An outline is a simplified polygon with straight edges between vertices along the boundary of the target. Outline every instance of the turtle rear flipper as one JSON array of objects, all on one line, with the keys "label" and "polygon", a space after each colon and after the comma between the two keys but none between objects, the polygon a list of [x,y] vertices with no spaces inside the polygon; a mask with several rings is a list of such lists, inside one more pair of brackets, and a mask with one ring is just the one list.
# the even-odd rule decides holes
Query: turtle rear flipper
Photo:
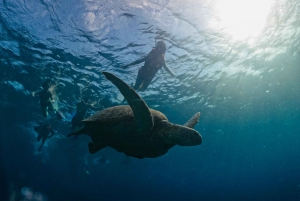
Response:
[{"label": "turtle rear flipper", "polygon": [[78,135],[85,134],[85,127],[83,127],[79,129],[74,131],[67,135],[67,137],[73,136],[73,135],[77,136]]},{"label": "turtle rear flipper", "polygon": [[98,145],[94,143],[90,142],[88,145],[89,147],[89,151],[92,155],[93,154],[106,147],[105,145]]},{"label": "turtle rear flipper", "polygon": [[152,116],[150,111],[147,105],[141,97],[137,94],[135,90],[119,78],[114,75],[111,73],[106,72],[102,72],[108,80],[110,80],[120,91],[130,106],[134,114],[134,120],[136,124],[136,132],[139,134],[144,135],[151,131],[154,125]]},{"label": "turtle rear flipper", "polygon": [[193,127],[199,122],[200,112],[197,113],[191,117],[192,118],[188,120],[183,126],[191,128],[195,128]]}]

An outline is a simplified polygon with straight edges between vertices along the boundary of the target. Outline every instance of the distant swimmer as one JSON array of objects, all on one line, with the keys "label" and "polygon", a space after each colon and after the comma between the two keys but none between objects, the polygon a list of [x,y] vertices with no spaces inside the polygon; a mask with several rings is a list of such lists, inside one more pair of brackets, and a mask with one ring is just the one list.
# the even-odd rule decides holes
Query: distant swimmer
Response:
[{"label": "distant swimmer", "polygon": [[54,101],[53,99],[53,95],[50,89],[53,85],[54,87],[54,83],[52,79],[47,79],[43,82],[42,87],[43,89],[37,91],[32,93],[32,94],[34,98],[37,94],[39,96],[40,100],[40,104],[43,116],[47,119],[49,111],[54,111],[59,119],[63,119],[63,116],[61,112],[54,109],[53,105]]},{"label": "distant swimmer", "polygon": [[41,152],[41,150],[44,144],[47,139],[52,137],[56,132],[56,131],[52,129],[51,125],[47,122],[39,122],[39,125],[35,127],[34,126],[34,130],[38,133],[37,140],[38,142],[42,140],[40,147],[38,149],[39,152]]},{"label": "distant swimmer", "polygon": [[76,103],[76,113],[72,119],[71,124],[72,122],[72,130],[73,130],[77,127],[81,127],[82,125],[81,121],[85,118],[85,115],[88,109],[97,110],[103,109],[101,108],[103,107],[95,107],[91,104],[90,104],[88,99],[86,98],[82,98],[80,102]]},{"label": "distant swimmer", "polygon": [[158,41],[155,48],[153,48],[149,54],[143,58],[142,58],[122,67],[124,69],[132,65],[135,65],[140,63],[145,62],[143,66],[139,69],[138,74],[135,85],[133,87],[135,90],[144,91],[146,90],[156,74],[158,70],[162,67],[168,72],[171,76],[176,77],[174,73],[166,66],[166,63],[164,57],[166,50],[166,44],[162,41]]}]

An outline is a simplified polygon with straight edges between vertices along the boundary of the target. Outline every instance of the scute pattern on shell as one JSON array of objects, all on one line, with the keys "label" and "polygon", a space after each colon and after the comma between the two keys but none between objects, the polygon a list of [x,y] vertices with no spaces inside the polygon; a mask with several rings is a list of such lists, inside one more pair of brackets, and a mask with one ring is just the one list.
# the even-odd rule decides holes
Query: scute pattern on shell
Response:
[{"label": "scute pattern on shell", "polygon": [[[83,123],[90,122],[104,123],[107,124],[121,122],[123,121],[132,119],[133,120],[134,115],[132,110],[130,106],[126,105],[121,105],[123,106],[117,106],[109,108],[106,109],[98,112],[84,120],[83,119]],[[169,121],[168,120],[166,116],[160,112],[156,110],[150,109],[150,111],[153,117],[154,122],[165,120]]]}]

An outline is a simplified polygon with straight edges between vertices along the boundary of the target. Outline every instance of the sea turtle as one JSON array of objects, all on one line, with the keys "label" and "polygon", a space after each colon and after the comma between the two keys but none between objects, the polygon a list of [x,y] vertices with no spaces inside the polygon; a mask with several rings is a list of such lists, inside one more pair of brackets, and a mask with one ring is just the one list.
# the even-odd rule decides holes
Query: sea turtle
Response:
[{"label": "sea turtle", "polygon": [[89,152],[93,154],[108,146],[115,149],[120,152],[124,152],[126,155],[138,158],[154,158],[165,154],[171,148],[176,145],[185,146],[189,146],[200,145],[202,141],[202,137],[193,127],[197,124],[200,114],[198,111],[185,125],[179,125],[170,123],[165,115],[158,111],[153,109],[150,109],[141,97],[136,93],[134,89],[129,86],[124,82],[113,74],[106,72],[102,72],[108,80],[109,80],[118,88],[129,104],[129,105],[122,105],[108,108],[98,112],[82,121],[83,127],[69,134],[68,136],[86,134],[92,138],[92,142],[89,143]]}]

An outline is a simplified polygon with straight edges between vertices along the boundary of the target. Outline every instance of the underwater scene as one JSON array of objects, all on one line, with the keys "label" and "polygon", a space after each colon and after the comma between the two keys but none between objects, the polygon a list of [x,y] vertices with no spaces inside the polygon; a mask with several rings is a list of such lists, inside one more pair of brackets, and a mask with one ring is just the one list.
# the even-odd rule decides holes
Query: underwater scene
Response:
[{"label": "underwater scene", "polygon": [[1,0],[0,8],[0,201],[161,201],[296,201],[300,199],[300,1],[295,0],[69,0]]}]

